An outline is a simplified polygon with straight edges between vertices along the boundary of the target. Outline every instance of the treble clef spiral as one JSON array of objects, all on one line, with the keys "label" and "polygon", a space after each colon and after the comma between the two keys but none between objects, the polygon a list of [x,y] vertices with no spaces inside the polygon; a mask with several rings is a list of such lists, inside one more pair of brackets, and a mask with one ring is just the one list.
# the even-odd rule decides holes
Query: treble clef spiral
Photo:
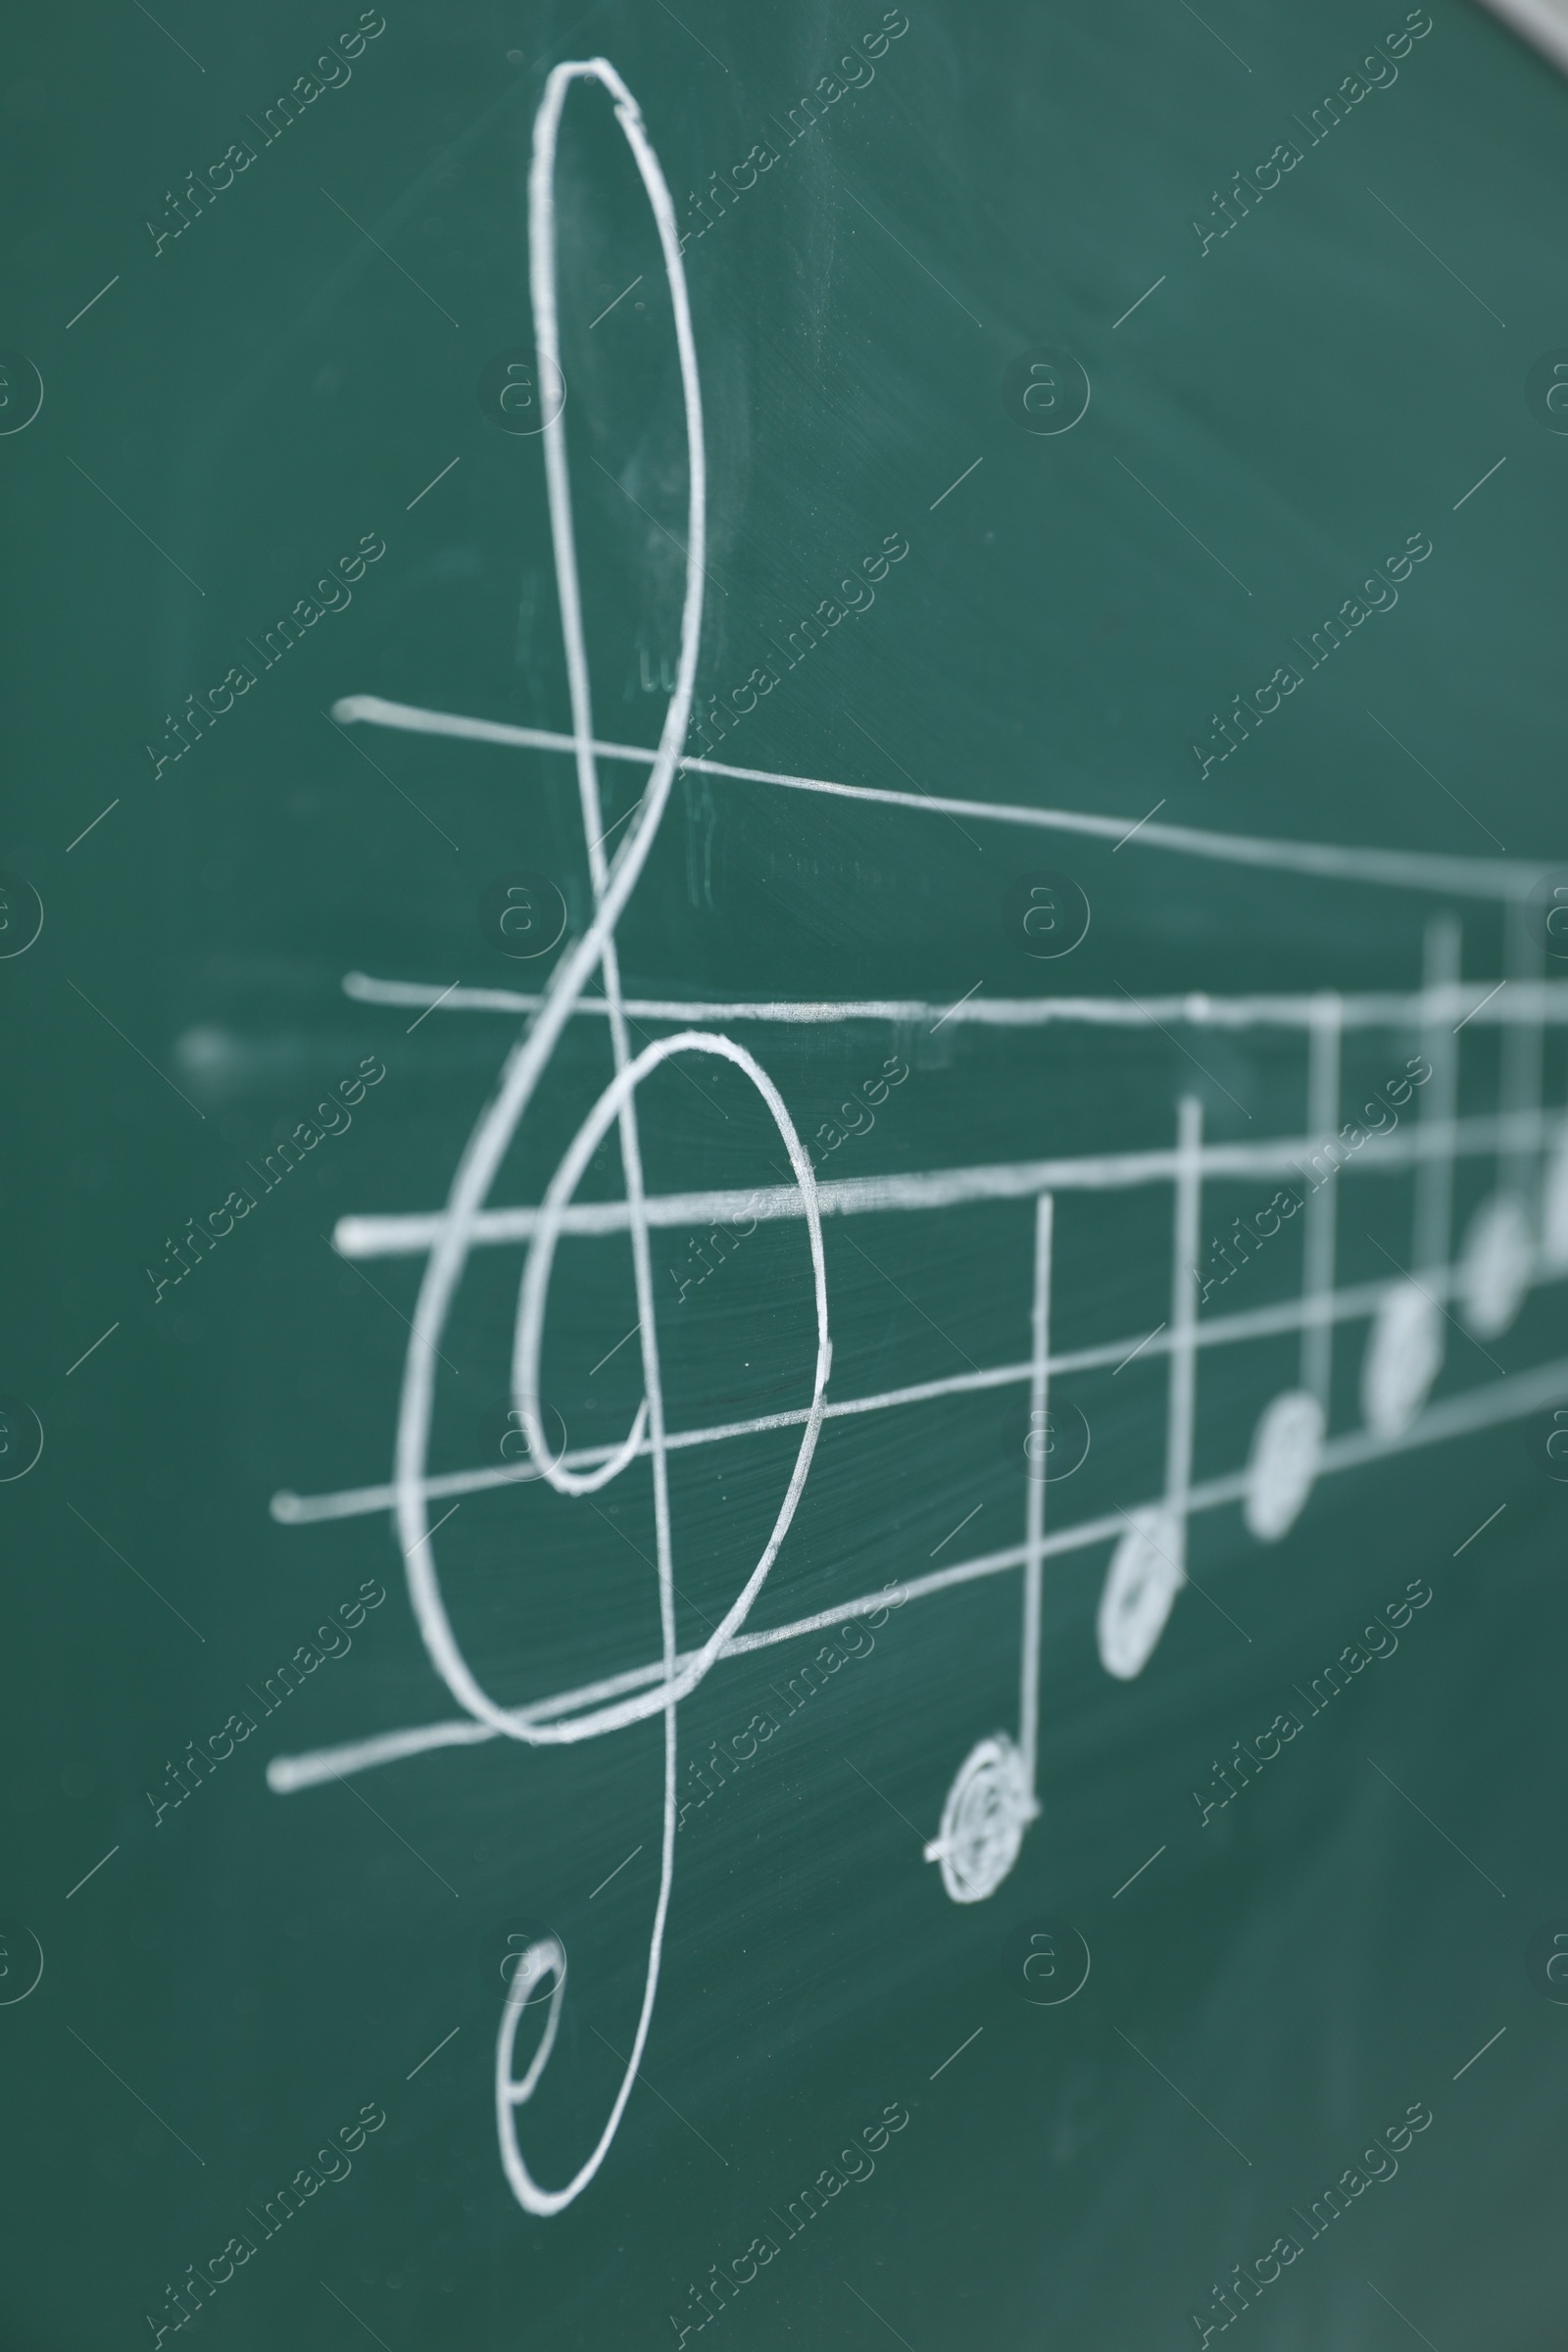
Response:
[{"label": "treble clef spiral", "polygon": [[[610,94],[656,221],[673,309],[685,415],[689,475],[686,566],[677,671],[646,790],[617,853],[607,862],[573,525],[564,409],[542,433],[553,548],[569,691],[575,762],[595,913],[552,972],[541,1005],[506,1058],[497,1088],[462,1152],[417,1296],[400,1396],[395,1460],[396,1510],[412,1606],[430,1659],[458,1702],[478,1722],[530,1746],[580,1742],[661,1713],[664,1716],[662,1857],[640,2015],[623,2078],[595,2146],[564,2185],[547,2188],[532,2177],[518,2139],[517,2111],[533,2097],[554,2048],[565,1984],[566,1956],[555,1936],[538,1938],[511,1979],[496,2044],[495,2096],[501,2162],[519,2204],[542,2217],[562,2212],[594,2179],[614,2137],[642,2059],[655,2005],[674,1861],[677,1709],[750,1612],[798,1507],[821,1428],[831,1354],[819,1208],[812,1166],[777,1088],[746,1049],[716,1033],[688,1029],[630,1054],[614,931],[654,844],[684,746],[702,631],[707,490],[702,409],[694,336],[672,201],[634,97],[606,59],[560,64],[550,74],[535,124],[529,182],[529,271],[537,350],[542,371],[561,370],[554,195],[560,119],[573,82],[598,81]],[[581,1124],[545,1194],[518,1296],[512,1376],[513,1399],[540,1473],[559,1493],[581,1495],[604,1486],[646,1453],[652,1472],[663,1674],[653,1686],[549,1722],[526,1720],[484,1690],[459,1643],[444,1600],[427,1512],[426,1475],[438,1344],[472,1245],[474,1221],[573,1011],[594,974],[601,974],[615,1074]],[[640,1083],[672,1055],[715,1055],[744,1071],[768,1107],[796,1175],[810,1248],[817,1333],[813,1393],[789,1483],[769,1537],[735,1598],[702,1646],[682,1658],[677,1650],[665,1427],[637,1111]],[[564,1213],[594,1152],[614,1123],[618,1131],[640,1333],[644,1396],[625,1439],[606,1462],[583,1473],[551,1456],[542,1424],[538,1374],[551,1275]],[[542,2035],[527,2068],[517,2077],[514,2050],[522,2013],[547,1980],[551,1990]]]}]

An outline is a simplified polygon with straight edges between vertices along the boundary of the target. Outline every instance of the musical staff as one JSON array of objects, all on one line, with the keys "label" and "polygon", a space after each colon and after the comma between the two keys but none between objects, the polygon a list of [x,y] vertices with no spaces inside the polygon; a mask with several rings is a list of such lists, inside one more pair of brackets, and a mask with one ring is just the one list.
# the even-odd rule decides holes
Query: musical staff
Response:
[{"label": "musical staff", "polygon": [[[673,1870],[680,1703],[724,1663],[876,1609],[886,1596],[858,1593],[786,1622],[758,1622],[770,1573],[800,1505],[825,1424],[995,1392],[1018,1396],[1031,1437],[1050,1432],[1054,1385],[1079,1373],[1163,1359],[1166,1398],[1163,1477],[1156,1494],[1128,1490],[1111,1512],[1048,1524],[1048,1479],[1020,1460],[1019,1539],[906,1580],[902,1596],[923,1602],[1000,1578],[1020,1579],[1017,1732],[987,1731],[958,1766],[926,1854],[955,1902],[980,1902],[1005,1880],[1038,1810],[1042,1590],[1048,1561],[1110,1547],[1096,1632],[1104,1670],[1127,1683],[1147,1668],[1187,1580],[1189,1530],[1202,1514],[1238,1507],[1260,1542],[1284,1536],[1320,1479],[1529,1413],[1568,1388],[1568,1357],[1431,1402],[1451,1304],[1481,1337],[1506,1330],[1529,1292],[1568,1272],[1568,1115],[1543,1103],[1544,1032],[1568,1025],[1568,983],[1544,981],[1524,911],[1539,865],[1204,833],[1194,828],[850,785],[683,756],[703,617],[706,482],[696,344],[669,193],[634,100],[612,66],[598,60],[556,67],[539,110],[530,176],[530,275],[540,366],[560,368],[553,205],[556,140],[568,90],[586,80],[608,92],[650,201],[672,301],[687,432],[689,490],[679,662],[656,750],[602,741],[595,732],[578,581],[564,415],[541,434],[573,724],[568,735],[354,695],[335,705],[336,720],[570,758],[576,773],[594,914],[537,993],[349,974],[344,987],[357,1003],[508,1025],[498,1084],[462,1150],[445,1203],[340,1220],[335,1245],[346,1257],[422,1260],[389,1481],[273,1498],[273,1517],[295,1527],[386,1512],[394,1517],[417,1629],[458,1715],[270,1762],[269,1786],[287,1793],[438,1751],[505,1739],[526,1746],[572,1744],[658,1718],[663,1730],[661,1868],[637,2029],[612,2107],[576,2172],[553,2188],[532,2176],[518,2123],[545,2081],[566,1994],[566,1955],[554,1936],[538,1939],[512,1980],[497,2033],[495,2099],[501,2160],[517,2203],[539,2217],[559,2213],[594,2180],[612,2144],[641,2065],[660,1979]],[[614,936],[682,769],[740,793],[803,792],[874,804],[903,825],[937,814],[1027,833],[1054,830],[1121,844],[1128,860],[1167,857],[1506,906],[1507,985],[1462,980],[1458,924],[1431,921],[1420,987],[1402,992],[1008,1000],[980,993],[947,1008],[900,1000],[708,1003],[623,996]],[[938,1020],[959,1044],[970,1031],[1057,1029],[1282,1031],[1302,1045],[1304,1132],[1211,1142],[1197,1098],[1175,1105],[1175,1128],[1137,1150],[819,1179],[760,1053],[768,1030]],[[498,1701],[461,1642],[444,1599],[432,1506],[470,1493],[542,1485],[576,1497],[646,1475],[653,1494],[661,1634],[657,1655],[519,1707]],[[880,1392],[856,1395],[854,1358],[833,1353],[823,1223],[868,1214],[949,1219],[1009,1201],[1032,1214],[1033,1248],[1018,1359]],[[815,1356],[799,1367],[807,1401],[701,1427],[669,1425],[649,1236],[739,1218],[798,1228],[811,1271]],[[551,1452],[538,1374],[554,1261],[561,1240],[625,1237],[630,1242],[644,1395],[615,1440]],[[718,1622],[695,1647],[678,1641],[668,1459],[787,1430],[800,1436],[771,1530]],[[1081,1198],[1169,1188],[1171,1265],[1167,1321],[1161,1329],[1054,1352],[1051,1284],[1061,1225]],[[651,1073],[675,1059],[726,1061],[761,1099],[790,1163],[791,1179],[753,1190],[649,1191],[642,1164],[636,1097]],[[510,1388],[528,1457],[438,1472],[429,1466],[438,1341],[468,1267],[510,1282],[521,1262]],[[1199,1275],[1204,1187],[1241,1178],[1285,1180],[1327,1154],[1330,1174],[1304,1196],[1298,1295],[1243,1311],[1203,1313]],[[492,1199],[508,1152],[569,1023],[606,1023],[613,1069],[537,1202]],[[1211,1352],[1295,1335],[1299,1382],[1264,1406],[1245,1465],[1194,1482],[1200,1368]],[[1345,1148],[1340,1096],[1347,1039],[1414,1034],[1431,1068],[1416,1114]],[[1342,1185],[1413,1178],[1411,1267],[1342,1288],[1335,1269]],[[1460,1115],[1461,1040],[1500,1032],[1500,1093],[1494,1113]],[[1360,1426],[1329,1435],[1336,1337],[1365,1323]],[[598,774],[604,760],[647,767],[648,784],[607,858]],[[1469,1161],[1495,1162],[1498,1182],[1452,1256],[1453,1172]],[[613,1128],[623,1197],[579,1201],[577,1183]],[[540,2039],[519,2075],[521,2013],[548,1983]],[[633,1054],[629,1024],[668,1029]]]}]

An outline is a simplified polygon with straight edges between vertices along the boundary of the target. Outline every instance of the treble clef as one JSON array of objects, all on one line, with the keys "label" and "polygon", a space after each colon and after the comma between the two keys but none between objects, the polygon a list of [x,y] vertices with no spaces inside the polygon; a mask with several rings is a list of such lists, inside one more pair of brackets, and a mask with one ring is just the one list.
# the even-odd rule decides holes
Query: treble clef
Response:
[{"label": "treble clef", "polygon": [[[582,1741],[662,1713],[664,1721],[662,1855],[641,2008],[626,2070],[595,2146],[564,2186],[545,2187],[531,2175],[517,2135],[518,2109],[533,2097],[554,2049],[565,1983],[565,1954],[555,1936],[538,1937],[511,1978],[496,2045],[495,2095],[501,2161],[517,2202],[539,2216],[559,2214],[591,2182],[612,2144],[637,2075],[653,2016],[672,1881],[678,1703],[707,1674],[760,1592],[800,1501],[821,1427],[831,1356],[819,1207],[811,1163],[784,1102],[765,1071],[744,1048],[717,1033],[687,1029],[630,1054],[614,932],[655,841],[684,747],[700,645],[705,576],[706,480],[702,406],[694,337],[672,200],[636,102],[618,73],[603,59],[559,64],[550,74],[535,124],[529,179],[529,270],[537,351],[544,378],[560,368],[555,205],[556,149],[564,105],[574,81],[597,81],[608,91],[654,215],[671,297],[685,414],[689,473],[686,570],[676,675],[644,796],[613,858],[607,862],[574,535],[564,408],[542,433],[554,559],[569,690],[574,755],[595,913],[586,930],[560,959],[460,1157],[416,1298],[400,1397],[395,1457],[396,1511],[411,1602],[429,1658],[459,1703],[477,1721],[530,1747]],[[519,1289],[512,1373],[513,1401],[540,1473],[559,1493],[582,1495],[606,1485],[646,1451],[653,1474],[662,1674],[651,1687],[547,1723],[525,1719],[484,1690],[459,1643],[442,1592],[427,1510],[426,1477],[438,1344],[472,1245],[474,1222],[563,1034],[595,972],[602,976],[615,1074],[587,1114],[546,1191]],[[744,1071],[765,1102],[787,1152],[800,1193],[811,1254],[817,1332],[813,1394],[787,1490],[768,1539],[732,1603],[698,1650],[677,1652],[665,1427],[636,1099],[644,1077],[683,1053],[718,1056]],[[539,1368],[550,1281],[564,1215],[591,1156],[613,1123],[618,1131],[641,1343],[644,1396],[623,1443],[597,1468],[579,1473],[552,1454],[542,1424]],[[514,2054],[522,2013],[548,1980],[549,2005],[539,2044],[519,2079]]]}]

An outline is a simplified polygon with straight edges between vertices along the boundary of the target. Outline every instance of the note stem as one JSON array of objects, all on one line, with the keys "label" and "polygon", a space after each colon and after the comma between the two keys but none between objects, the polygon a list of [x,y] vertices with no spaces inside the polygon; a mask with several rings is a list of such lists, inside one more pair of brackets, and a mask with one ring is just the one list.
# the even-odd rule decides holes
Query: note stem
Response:
[{"label": "note stem", "polygon": [[[1018,1742],[1031,1802],[1036,1801],[1040,1657],[1046,1486],[1045,1476],[1026,1476],[1026,1544],[1021,1649],[1021,1676]],[[1054,1196],[1045,1193],[1037,1200],[1031,1329],[1030,1433],[1045,1431],[1049,1390],[1050,1307],[1054,1223]]]},{"label": "note stem", "polygon": [[1500,1058],[1499,1106],[1502,1113],[1535,1118],[1534,1135],[1516,1134],[1499,1152],[1499,1184],[1534,1209],[1540,1175],[1541,1116],[1543,1101],[1544,1010],[1540,986],[1544,971],[1544,942],[1531,922],[1528,899],[1516,896],[1505,910],[1505,969],[1512,988],[1498,1005],[1504,1016]]},{"label": "note stem", "polygon": [[[1308,1191],[1304,1211],[1302,1286],[1304,1314],[1301,1340],[1300,1386],[1318,1400],[1328,1424],[1333,1346],[1332,1299],[1334,1295],[1338,1190],[1333,1177]],[[1343,1004],[1337,996],[1328,995],[1314,1002],[1308,1051],[1308,1126],[1315,1155],[1339,1130]]]},{"label": "note stem", "polygon": [[1434,1073],[1421,1094],[1421,1129],[1447,1133],[1446,1149],[1424,1156],[1418,1164],[1415,1194],[1414,1262],[1418,1274],[1429,1276],[1446,1271],[1451,1240],[1454,1154],[1453,1130],[1457,1099],[1458,1047],[1452,1004],[1461,969],[1462,936],[1460,923],[1452,916],[1439,916],[1427,923],[1424,944],[1422,1051]]},{"label": "note stem", "polygon": [[1177,1563],[1184,1573],[1196,1409],[1198,1269],[1200,1231],[1202,1106],[1199,1099],[1186,1096],[1179,1104],[1174,1208],[1165,1494],[1171,1534],[1178,1547]]}]

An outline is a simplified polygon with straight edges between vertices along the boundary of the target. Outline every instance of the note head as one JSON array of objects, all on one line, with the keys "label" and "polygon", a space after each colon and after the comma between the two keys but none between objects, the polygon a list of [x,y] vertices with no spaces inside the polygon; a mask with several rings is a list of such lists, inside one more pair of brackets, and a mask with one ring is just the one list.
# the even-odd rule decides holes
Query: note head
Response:
[{"label": "note head", "polygon": [[1530,1286],[1535,1267],[1535,1244],[1529,1208],[1519,1194],[1499,1190],[1480,1204],[1468,1226],[1458,1268],[1462,1313],[1467,1328],[1483,1339],[1498,1338],[1509,1328]]},{"label": "note head", "polygon": [[1289,1532],[1308,1499],[1320,1468],[1326,1417],[1320,1399],[1303,1390],[1293,1390],[1274,1397],[1257,1423],[1250,1458],[1244,1519],[1249,1532],[1262,1542],[1277,1542]]},{"label": "note head", "polygon": [[939,1862],[944,1889],[954,1902],[972,1903],[988,1898],[1013,1869],[1028,1824],[1040,1814],[1022,1755],[1008,1736],[1001,1733],[976,1744],[957,1771],[945,1803],[938,1837],[925,1845],[923,1858]]},{"label": "note head", "polygon": [[1142,1671],[1162,1634],[1177,1595],[1185,1582],[1185,1528],[1178,1512],[1156,1504],[1126,1515],[1128,1524],[1112,1557],[1097,1616],[1097,1637],[1102,1663],[1116,1679],[1131,1680]]},{"label": "note head", "polygon": [[1368,1339],[1362,1369],[1361,1397],[1364,1420],[1374,1436],[1389,1441],[1402,1435],[1419,1413],[1445,1358],[1442,1311],[1435,1299],[1413,1280],[1406,1280],[1392,1286],[1380,1301]]}]

